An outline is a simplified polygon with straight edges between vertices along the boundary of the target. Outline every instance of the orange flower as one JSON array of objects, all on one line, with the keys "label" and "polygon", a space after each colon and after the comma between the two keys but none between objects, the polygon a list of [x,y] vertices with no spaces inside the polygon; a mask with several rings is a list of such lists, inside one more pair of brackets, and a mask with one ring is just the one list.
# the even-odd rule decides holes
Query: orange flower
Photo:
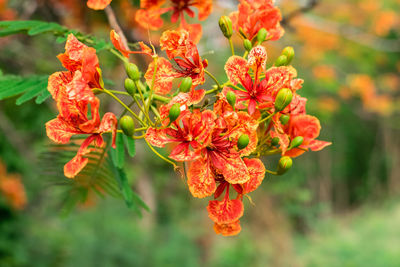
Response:
[{"label": "orange flower", "polygon": [[194,86],[204,83],[204,68],[206,68],[208,64],[206,60],[202,60],[199,54],[196,46],[189,38],[189,33],[185,30],[180,30],[176,31],[164,31],[160,39],[160,45],[162,50],[165,50],[169,59],[173,59],[177,65],[176,72],[178,77],[191,77],[193,81]]},{"label": "orange flower", "polygon": [[[302,80],[300,79],[293,79],[297,74],[296,70],[292,67],[273,67],[265,71],[265,64],[267,56],[264,46],[257,46],[250,51],[248,61],[241,57],[237,56],[233,56],[229,58],[225,65],[225,70],[229,80],[233,85],[239,83],[244,87],[245,91],[234,91],[240,102],[248,102],[248,110],[251,115],[255,112],[258,104],[259,109],[274,107],[273,106],[276,95],[281,88],[289,88],[294,91],[301,88]],[[248,72],[251,67],[255,75],[254,81]],[[265,78],[261,81],[259,81],[259,76],[261,72],[265,72]]]},{"label": "orange flower", "polygon": [[[201,198],[212,195],[216,189],[216,181],[222,184],[226,182],[232,184],[243,184],[250,180],[250,174],[242,157],[251,153],[255,148],[257,144],[257,137],[255,133],[258,126],[258,122],[250,117],[246,112],[226,112],[216,119],[216,125],[213,132],[211,141],[209,145],[201,151],[202,157],[191,164],[188,173],[188,186],[193,196]],[[247,147],[242,150],[238,150],[237,145],[237,140],[243,134],[249,134],[250,141]]]},{"label": "orange flower", "polygon": [[162,27],[163,21],[161,15],[172,10],[171,22],[174,23],[180,19],[180,24],[179,28],[187,30],[190,34],[191,39],[197,43],[201,37],[202,29],[200,24],[188,24],[184,17],[184,12],[191,17],[195,17],[195,12],[190,8],[195,6],[198,10],[198,16],[199,20],[203,20],[208,17],[212,10],[212,0],[197,1],[187,0],[171,0],[171,7],[164,8],[160,7],[165,3],[165,0],[141,0],[141,9],[137,11],[135,19],[142,27],[152,30],[156,30]]},{"label": "orange flower", "polygon": [[285,133],[292,139],[298,136],[302,136],[304,140],[302,144],[298,148],[294,148],[287,151],[283,154],[292,157],[296,157],[302,154],[309,149],[313,151],[317,151],[321,150],[327,146],[331,145],[331,142],[328,142],[317,140],[316,139],[319,135],[321,127],[319,121],[316,117],[309,115],[298,115],[296,116],[292,116],[289,122],[287,127],[285,129]]},{"label": "orange flower", "polygon": [[279,9],[273,5],[274,0],[240,0],[240,4],[238,6],[238,11],[231,13],[230,17],[232,21],[233,27],[237,32],[240,29],[246,35],[247,39],[252,40],[256,36],[258,32],[261,28],[265,28],[268,32],[267,39],[274,40],[278,40],[284,33],[284,29],[280,26],[280,22],[282,19],[281,14]]},{"label": "orange flower", "polygon": [[121,52],[121,53],[124,57],[129,58],[129,54],[145,54],[151,56],[153,56],[153,50],[142,42],[139,42],[140,48],[141,46],[141,51],[130,51],[125,45],[122,41],[120,36],[114,31],[116,30],[112,30],[110,33],[110,39],[112,43],[117,50]]},{"label": "orange flower", "polygon": [[26,204],[27,200],[25,191],[24,186],[20,179],[19,175],[14,174],[10,175],[6,173],[6,168],[0,160],[0,192],[4,197],[9,204],[15,209],[20,210],[24,208]]},{"label": "orange flower", "polygon": [[211,134],[214,127],[216,115],[212,111],[208,110],[201,112],[197,109],[191,113],[187,113],[179,120],[174,121],[169,128],[159,129],[149,128],[146,133],[146,140],[153,145],[159,147],[164,147],[166,143],[177,142],[178,144],[172,151],[169,156],[171,158],[177,161],[189,161],[197,159],[200,157],[199,151],[205,147],[208,146],[211,140]]},{"label": "orange flower", "polygon": [[[117,120],[114,114],[110,113],[106,113],[100,121],[99,108],[100,102],[94,95],[91,90],[93,88],[99,88],[99,71],[98,60],[94,49],[88,47],[81,43],[72,35],[69,35],[66,47],[66,52],[58,56],[60,60],[70,72],[57,72],[49,76],[48,89],[56,103],[59,113],[58,117],[46,123],[46,130],[49,138],[58,143],[68,143],[71,137],[78,134],[91,134],[82,144],[76,156],[64,166],[64,174],[69,178],[73,178],[84,168],[89,159],[82,157],[86,154],[90,152],[89,145],[94,142],[98,146],[102,146],[103,142],[102,133],[112,131],[113,133],[113,144],[115,137]],[[91,110],[89,115],[89,105]]]},{"label": "orange flower", "polygon": [[102,10],[106,8],[111,2],[113,0],[88,0],[87,2],[87,6],[92,9],[97,10]]}]

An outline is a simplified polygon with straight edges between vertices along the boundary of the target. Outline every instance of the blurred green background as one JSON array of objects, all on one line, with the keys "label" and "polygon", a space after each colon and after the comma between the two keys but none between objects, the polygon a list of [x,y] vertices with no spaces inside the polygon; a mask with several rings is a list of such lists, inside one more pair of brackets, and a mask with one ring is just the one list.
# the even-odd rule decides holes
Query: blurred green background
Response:
[{"label": "blurred green background", "polygon": [[[333,145],[319,152],[307,153],[295,159],[293,169],[283,176],[267,176],[260,188],[251,194],[255,206],[246,201],[241,233],[234,237],[216,236],[205,209],[208,200],[192,198],[183,180],[166,164],[151,154],[143,143],[137,142],[137,155],[127,163],[128,178],[135,190],[152,210],[141,217],[125,206],[123,200],[110,197],[101,198],[94,194],[67,215],[62,212],[65,189],[54,185],[40,175],[40,156],[51,142],[46,137],[44,124],[57,115],[51,98],[39,106],[32,101],[20,106],[15,105],[15,98],[0,101],[0,143],[1,175],[19,175],[26,191],[27,203],[23,209],[14,209],[0,194],[0,266],[258,266],[400,266],[400,88],[400,4],[399,0],[299,1],[282,0],[275,3],[281,8],[286,33],[281,40],[267,45],[269,67],[286,45],[295,47],[296,55],[293,65],[305,82],[300,94],[308,98],[307,112],[318,117],[322,126],[320,140],[332,141]],[[0,1],[0,20],[17,19],[37,19],[56,22],[107,39],[110,28],[103,12],[90,11],[82,0],[58,1],[52,0]],[[64,51],[63,44],[56,43],[54,35],[31,36],[17,35],[0,39],[0,70],[6,74],[33,75],[48,75],[63,68],[55,56]],[[199,45],[200,54],[209,61],[209,69],[221,81],[226,80],[223,66],[230,53],[228,44],[216,26],[219,16],[236,10],[237,1],[214,1],[214,12],[203,24],[203,38]],[[113,0],[112,5],[129,39],[149,41],[148,33],[137,28],[133,18],[137,1]],[[115,81],[115,87],[121,89],[125,74],[122,64],[106,51],[98,53],[105,78]],[[107,99],[102,99],[102,109],[119,112],[119,107]],[[276,159],[265,158],[264,163],[273,170]],[[151,33],[151,38],[155,44],[160,33]],[[239,50],[242,42],[237,38],[235,42]],[[213,83],[207,80],[205,88]],[[163,30],[173,27],[167,24]]]}]

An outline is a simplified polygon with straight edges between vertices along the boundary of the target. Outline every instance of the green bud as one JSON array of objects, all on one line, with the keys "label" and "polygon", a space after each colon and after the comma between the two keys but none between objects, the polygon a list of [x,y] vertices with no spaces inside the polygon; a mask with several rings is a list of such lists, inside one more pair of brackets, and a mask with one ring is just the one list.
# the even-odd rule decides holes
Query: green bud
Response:
[{"label": "green bud", "polygon": [[257,40],[259,44],[260,44],[265,41],[266,38],[268,33],[266,29],[264,28],[262,28],[258,31],[257,36]]},{"label": "green bud", "polygon": [[281,157],[278,163],[277,172],[278,175],[281,175],[287,172],[292,166],[292,160],[291,158],[287,156],[282,156],[284,157]]},{"label": "green bud", "polygon": [[302,136],[298,136],[294,138],[293,138],[290,145],[288,149],[290,149],[295,148],[299,146],[303,143],[304,139]]},{"label": "green bud", "polygon": [[249,143],[250,139],[249,141],[249,136],[246,134],[244,134],[240,136],[237,143],[238,149],[241,150],[247,147]]},{"label": "green bud", "polygon": [[279,138],[277,137],[273,137],[275,138],[272,138],[271,142],[271,146],[277,146],[279,143]]},{"label": "green bud", "polygon": [[248,39],[244,39],[243,43],[244,47],[246,50],[247,51],[249,52],[252,48],[252,44],[250,40]]},{"label": "green bud", "polygon": [[178,103],[174,103],[176,104],[173,104],[169,111],[169,118],[171,123],[175,121],[179,116],[181,111],[180,108],[180,104]]},{"label": "green bud", "polygon": [[119,122],[121,128],[124,134],[128,136],[133,136],[135,127],[134,121],[132,117],[127,115],[126,115],[122,117]]},{"label": "green bud", "polygon": [[179,88],[181,92],[185,93],[189,92],[192,86],[192,78],[190,77],[186,77],[182,79],[181,83]]},{"label": "green bud", "polygon": [[131,63],[128,63],[126,66],[126,70],[128,77],[135,81],[139,80],[141,76],[141,74],[138,68],[135,64]]},{"label": "green bud", "polygon": [[99,75],[99,82],[100,88],[104,88],[104,83],[102,75],[102,70],[100,68],[96,68],[97,71]]},{"label": "green bud", "polygon": [[124,84],[125,90],[132,96],[134,95],[136,91],[136,87],[134,81],[132,79],[128,78],[126,78]]},{"label": "green bud", "polygon": [[293,47],[289,46],[287,47],[285,47],[282,51],[281,55],[285,55],[287,58],[287,64],[285,65],[289,65],[291,62],[295,54]]},{"label": "green bud", "polygon": [[219,21],[219,26],[223,34],[226,38],[230,39],[233,34],[232,26],[232,22],[230,18],[227,16],[221,16],[220,20]]},{"label": "green bud", "polygon": [[288,115],[286,115],[284,114],[280,116],[280,122],[283,124],[281,125],[286,125],[289,121],[290,120],[290,116]]},{"label": "green bud", "polygon": [[236,97],[235,93],[234,93],[231,91],[229,91],[226,95],[227,100],[230,105],[231,105],[233,109],[235,109]]},{"label": "green bud", "polygon": [[281,66],[285,66],[288,65],[288,59],[286,55],[280,55],[276,60],[274,64],[277,67]]},{"label": "green bud", "polygon": [[293,95],[291,90],[287,88],[282,88],[278,93],[275,100],[275,110],[279,112],[280,111],[281,111],[287,106],[291,103]]}]

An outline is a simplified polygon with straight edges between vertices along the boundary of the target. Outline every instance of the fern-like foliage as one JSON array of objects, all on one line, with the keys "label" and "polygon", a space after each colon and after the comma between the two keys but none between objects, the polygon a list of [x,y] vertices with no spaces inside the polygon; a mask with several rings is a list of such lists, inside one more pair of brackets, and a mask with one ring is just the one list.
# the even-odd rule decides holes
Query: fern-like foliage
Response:
[{"label": "fern-like foliage", "polygon": [[35,103],[39,104],[43,103],[51,95],[47,90],[48,76],[41,76],[35,75],[27,77],[23,77],[14,75],[0,75],[0,100],[2,100],[20,95],[21,95],[16,101],[16,105],[20,105],[36,97]]},{"label": "fern-like foliage", "polygon": [[[32,20],[28,20],[26,21],[0,21],[0,37],[3,37],[20,33],[32,36],[48,33],[54,35],[59,43],[65,42],[69,34],[72,33],[81,41],[94,48],[98,51],[107,49],[109,50],[114,48],[111,43],[104,40],[69,29],[56,23]],[[39,104],[43,103],[51,95],[47,90],[47,85],[48,75],[42,76],[35,75],[27,77],[23,77],[14,75],[5,75],[0,73],[0,100],[21,95],[17,100],[15,104],[20,105],[36,97],[35,103]]]},{"label": "fern-like foliage", "polygon": [[127,206],[131,208],[139,215],[141,215],[141,209],[149,210],[147,206],[135,192],[133,192],[128,182],[125,172],[121,169],[115,166],[109,154],[109,146],[100,148],[92,147],[92,152],[86,156],[89,160],[85,168],[73,179],[69,179],[64,176],[63,171],[64,165],[75,156],[80,144],[84,139],[78,137],[73,139],[70,144],[63,145],[61,144],[52,144],[48,146],[46,151],[42,153],[39,160],[39,164],[41,171],[41,176],[49,181],[51,185],[65,186],[65,196],[63,202],[62,214],[67,214],[79,203],[85,202],[90,191],[94,192],[101,197],[108,195],[112,197],[125,199]]}]

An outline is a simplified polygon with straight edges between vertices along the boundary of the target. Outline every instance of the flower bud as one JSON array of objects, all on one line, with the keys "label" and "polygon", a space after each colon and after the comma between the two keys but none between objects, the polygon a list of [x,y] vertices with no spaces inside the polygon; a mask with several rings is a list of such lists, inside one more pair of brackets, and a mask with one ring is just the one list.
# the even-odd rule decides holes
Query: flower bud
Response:
[{"label": "flower bud", "polygon": [[289,46],[287,47],[285,47],[282,51],[281,55],[285,55],[287,58],[287,64],[285,65],[289,65],[291,62],[295,54],[293,47]]},{"label": "flower bud", "polygon": [[139,80],[141,76],[141,74],[138,68],[135,64],[131,63],[128,63],[126,66],[126,70],[128,77],[135,81]]},{"label": "flower bud", "polygon": [[233,33],[232,27],[232,23],[231,19],[227,16],[221,16],[220,20],[219,21],[219,26],[223,34],[226,38],[230,39]]},{"label": "flower bud", "polygon": [[265,41],[266,38],[268,33],[266,29],[264,28],[262,28],[258,31],[257,36],[257,40],[259,44],[260,44]]},{"label": "flower bud", "polygon": [[233,109],[235,109],[236,97],[235,93],[234,93],[231,91],[229,91],[226,95],[227,100],[230,105],[231,105]]},{"label": "flower bud", "polygon": [[134,121],[132,117],[127,115],[126,115],[122,117],[119,122],[121,128],[124,134],[128,136],[133,136],[135,127]]},{"label": "flower bud", "polygon": [[281,111],[287,106],[291,103],[293,95],[291,90],[287,88],[282,88],[278,93],[275,100],[275,110],[277,111]]},{"label": "flower bud", "polygon": [[289,147],[289,149],[295,148],[299,146],[303,143],[304,139],[302,136],[298,136],[294,138],[293,138]]},{"label": "flower bud", "polygon": [[97,71],[99,76],[99,82],[100,88],[104,88],[104,81],[102,75],[102,70],[100,68],[96,68]]},{"label": "flower bud", "polygon": [[249,52],[252,48],[252,44],[250,40],[248,39],[244,39],[243,43],[244,47],[246,50],[247,51]]},{"label": "flower bud", "polygon": [[278,163],[277,172],[278,175],[281,175],[287,172],[292,166],[292,160],[291,158],[287,156],[282,156],[284,157],[281,157]]},{"label": "flower bud", "polygon": [[192,86],[192,78],[190,77],[186,77],[182,79],[181,83],[179,88],[180,92],[186,93],[189,92]]},{"label": "flower bud", "polygon": [[271,146],[277,146],[279,143],[279,138],[277,137],[273,137],[275,138],[272,138],[271,142]]},{"label": "flower bud", "polygon": [[180,108],[180,104],[178,103],[174,103],[176,104],[173,104],[169,111],[169,118],[171,123],[175,121],[179,116],[181,111]]},{"label": "flower bud", "polygon": [[280,122],[283,124],[281,125],[286,125],[289,121],[290,120],[290,116],[288,115],[286,115],[284,114],[280,116]]},{"label": "flower bud", "polygon": [[247,147],[249,143],[250,139],[249,141],[249,136],[246,134],[244,134],[240,136],[238,140],[237,145],[238,149],[241,150]]},{"label": "flower bud", "polygon": [[277,67],[281,66],[285,66],[288,65],[288,59],[286,55],[280,55],[276,60],[274,64]]},{"label": "flower bud", "polygon": [[132,96],[134,95],[136,91],[136,87],[134,81],[132,79],[128,78],[126,78],[124,84],[125,90]]}]

